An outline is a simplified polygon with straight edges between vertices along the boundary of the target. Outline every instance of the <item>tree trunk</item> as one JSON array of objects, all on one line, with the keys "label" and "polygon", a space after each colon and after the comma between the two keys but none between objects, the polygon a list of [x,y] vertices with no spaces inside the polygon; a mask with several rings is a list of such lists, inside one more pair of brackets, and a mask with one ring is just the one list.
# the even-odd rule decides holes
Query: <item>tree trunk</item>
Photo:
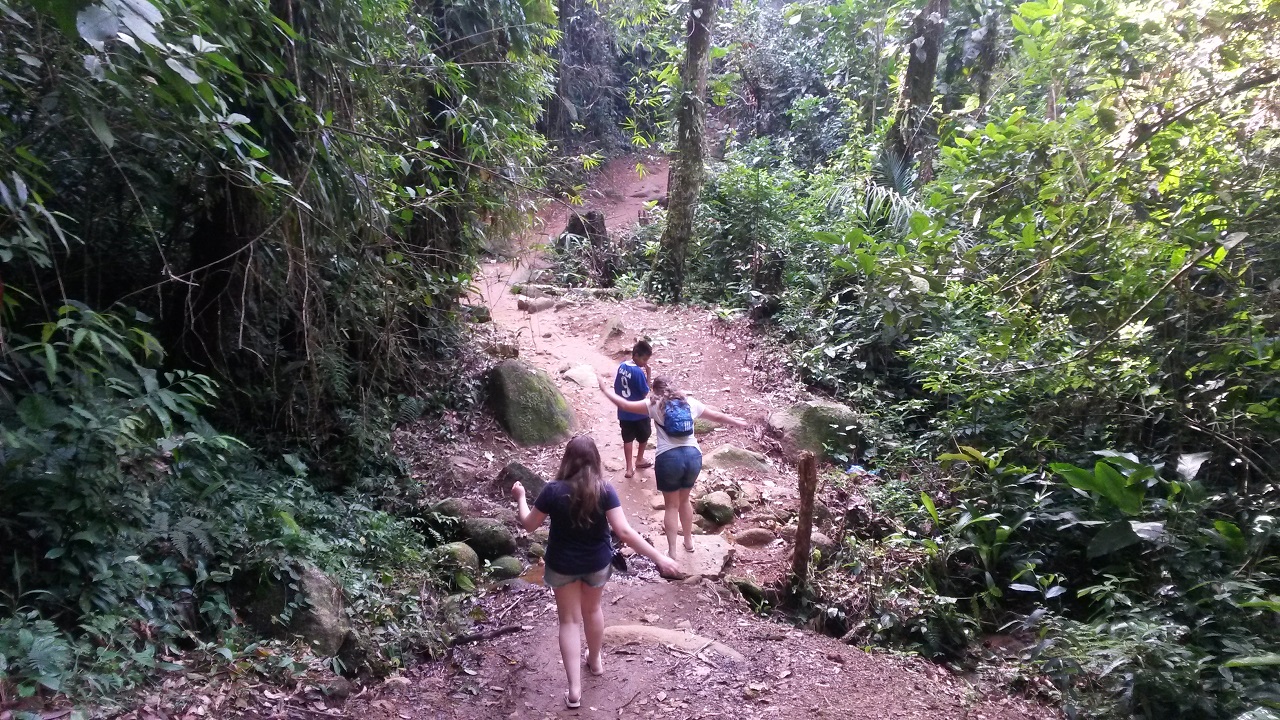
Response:
[{"label": "tree trunk", "polygon": [[576,9],[574,0],[558,0],[558,25],[561,37],[558,49],[558,59],[556,93],[547,101],[546,112],[547,136],[565,152],[571,124],[574,120],[568,80],[570,60],[570,47],[571,21]]},{"label": "tree trunk", "polygon": [[654,281],[662,287],[650,287],[667,299],[678,302],[683,294],[686,258],[691,240],[695,212],[704,174],[703,155],[706,107],[705,101],[712,30],[716,8],[716,0],[692,0],[688,24],[686,56],[682,70],[682,90],[677,111],[677,127],[676,150],[669,175],[667,224],[661,239],[661,249]]},{"label": "tree trunk", "polygon": [[937,69],[942,36],[950,6],[950,0],[928,0],[927,5],[915,18],[912,24],[912,40],[906,45],[909,58],[892,124],[886,139],[887,150],[906,161],[914,161],[921,150],[933,142],[937,131],[937,122],[932,112],[934,81]]},{"label": "tree trunk", "polygon": [[817,481],[816,459],[813,453],[806,451],[800,456],[798,466],[800,501],[793,557],[791,585],[793,595],[801,595],[808,583],[812,533],[812,527]]}]

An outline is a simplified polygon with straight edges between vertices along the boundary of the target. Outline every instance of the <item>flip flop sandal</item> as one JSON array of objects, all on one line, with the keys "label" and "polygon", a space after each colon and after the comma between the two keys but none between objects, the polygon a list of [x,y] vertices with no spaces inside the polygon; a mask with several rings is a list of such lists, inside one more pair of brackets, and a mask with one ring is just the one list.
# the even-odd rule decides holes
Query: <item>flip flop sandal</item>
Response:
[{"label": "flip flop sandal", "polygon": [[637,469],[647,469],[653,467],[653,463],[650,461],[644,461],[636,464]]},{"label": "flip flop sandal", "polygon": [[624,478],[625,478],[629,479],[634,477],[634,472],[632,471],[628,471],[624,473]]},{"label": "flip flop sandal", "polygon": [[567,708],[572,709],[576,709],[581,707],[581,700],[571,700],[570,696],[567,690],[564,695],[565,703]]}]

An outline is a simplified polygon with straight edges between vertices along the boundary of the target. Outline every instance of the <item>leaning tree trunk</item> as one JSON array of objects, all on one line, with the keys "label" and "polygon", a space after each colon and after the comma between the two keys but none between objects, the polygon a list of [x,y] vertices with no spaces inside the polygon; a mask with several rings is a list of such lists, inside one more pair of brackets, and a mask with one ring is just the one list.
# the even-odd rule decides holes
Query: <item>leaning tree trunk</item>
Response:
[{"label": "leaning tree trunk", "polygon": [[655,282],[662,283],[661,294],[678,303],[683,293],[686,258],[693,231],[694,216],[704,174],[703,155],[706,107],[705,101],[712,30],[716,8],[716,0],[692,0],[688,24],[686,55],[681,75],[682,90],[677,111],[677,127],[676,150],[669,175],[667,224],[661,239],[661,247]]},{"label": "leaning tree trunk", "polygon": [[907,162],[914,162],[919,154],[933,143],[937,132],[937,122],[932,113],[934,78],[936,74],[942,36],[951,0],[928,0],[927,6],[914,18],[912,25],[912,40],[906,45],[909,59],[894,117],[886,139],[886,148],[898,158]]}]

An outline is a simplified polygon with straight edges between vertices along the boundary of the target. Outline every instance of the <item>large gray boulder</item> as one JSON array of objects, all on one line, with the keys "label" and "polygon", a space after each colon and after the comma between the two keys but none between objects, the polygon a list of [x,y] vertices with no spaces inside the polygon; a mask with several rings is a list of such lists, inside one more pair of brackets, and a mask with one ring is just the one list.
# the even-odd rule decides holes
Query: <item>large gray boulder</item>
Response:
[{"label": "large gray boulder", "polygon": [[[351,630],[344,608],[344,595],[342,587],[319,568],[311,565],[300,565],[278,578],[269,577],[256,588],[251,589],[243,609],[246,620],[259,631],[278,636],[297,638],[309,644],[317,656],[328,657],[337,655]],[[280,619],[288,613],[288,624],[281,624]]]},{"label": "large gray boulder", "polygon": [[709,468],[739,469],[762,473],[770,470],[767,459],[763,454],[745,449],[731,444],[725,444],[717,447],[703,455],[703,466]]},{"label": "large gray boulder", "polygon": [[517,360],[506,360],[494,367],[490,374],[489,387],[490,404],[499,423],[514,441],[523,446],[531,446],[555,444],[569,439],[574,422],[573,414],[565,399],[547,374]]},{"label": "large gray boulder", "polygon": [[793,459],[806,449],[821,458],[831,459],[828,448],[835,450],[849,449],[855,452],[863,445],[860,418],[853,410],[843,404],[820,400],[799,403],[771,415],[768,420],[769,430],[781,439],[783,448],[787,455]]},{"label": "large gray boulder", "polygon": [[511,530],[501,521],[489,518],[469,518],[463,521],[463,535],[466,539],[467,544],[482,558],[491,560],[506,555],[512,555],[516,550],[516,542],[515,537]]}]

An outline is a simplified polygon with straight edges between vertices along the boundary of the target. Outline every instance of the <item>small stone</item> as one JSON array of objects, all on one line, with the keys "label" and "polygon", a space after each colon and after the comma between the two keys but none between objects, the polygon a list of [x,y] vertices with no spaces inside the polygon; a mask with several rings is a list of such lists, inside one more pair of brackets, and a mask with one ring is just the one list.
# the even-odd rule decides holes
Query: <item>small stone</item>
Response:
[{"label": "small stone", "polygon": [[544,545],[540,543],[535,542],[530,544],[528,551],[529,556],[535,558],[544,558],[546,550]]},{"label": "small stone", "polygon": [[509,496],[510,488],[519,481],[526,491],[528,501],[531,505],[548,482],[537,473],[518,462],[513,461],[507,464],[499,473],[495,481],[496,491],[505,498]]},{"label": "small stone", "polygon": [[597,374],[592,366],[587,364],[583,364],[571,368],[563,373],[566,378],[585,388],[596,388],[598,384]]},{"label": "small stone", "polygon": [[463,521],[463,536],[467,539],[467,543],[483,558],[496,558],[513,553],[516,548],[515,538],[511,531],[499,520],[488,518],[469,518]]},{"label": "small stone", "polygon": [[460,519],[467,516],[468,504],[466,500],[459,498],[447,498],[437,503],[431,507],[431,512],[446,518]]},{"label": "small stone", "polygon": [[321,691],[328,697],[343,699],[350,695],[354,687],[350,680],[340,676],[333,678],[325,684],[320,687]]},{"label": "small stone", "polygon": [[693,630],[692,624],[688,619],[678,621],[676,624],[676,628],[691,631]]},{"label": "small stone", "polygon": [[492,577],[498,580],[512,579],[519,576],[524,572],[523,564],[516,558],[512,556],[502,556],[490,562],[489,571]]},{"label": "small stone", "polygon": [[774,534],[767,530],[762,528],[751,528],[735,534],[734,540],[739,544],[749,547],[760,547],[776,540]]},{"label": "small stone", "polygon": [[489,355],[500,358],[515,358],[519,356],[519,348],[515,344],[496,342],[488,345],[485,349]]},{"label": "small stone", "polygon": [[658,623],[661,619],[659,615],[655,614],[647,614],[642,617],[642,622],[649,624],[654,624]]},{"label": "small stone", "polygon": [[829,652],[826,656],[828,660],[841,664],[843,664],[845,661],[842,655],[837,652]]},{"label": "small stone", "polygon": [[664,496],[660,494],[656,494],[650,498],[650,507],[654,510],[665,510],[665,500]]},{"label": "small stone", "polygon": [[718,525],[727,524],[733,520],[735,513],[732,500],[726,492],[718,491],[703,496],[698,500],[696,509],[704,517]]},{"label": "small stone", "polygon": [[817,549],[825,556],[829,556],[835,549],[835,543],[827,536],[823,533],[814,530],[811,535],[811,546]]},{"label": "small stone", "polygon": [[440,546],[436,551],[440,558],[449,562],[460,569],[476,572],[480,566],[480,560],[476,551],[464,542],[455,542]]},{"label": "small stone", "polygon": [[541,312],[555,307],[557,303],[553,298],[548,297],[532,298],[522,297],[517,300],[517,309],[527,312],[531,314]]}]

